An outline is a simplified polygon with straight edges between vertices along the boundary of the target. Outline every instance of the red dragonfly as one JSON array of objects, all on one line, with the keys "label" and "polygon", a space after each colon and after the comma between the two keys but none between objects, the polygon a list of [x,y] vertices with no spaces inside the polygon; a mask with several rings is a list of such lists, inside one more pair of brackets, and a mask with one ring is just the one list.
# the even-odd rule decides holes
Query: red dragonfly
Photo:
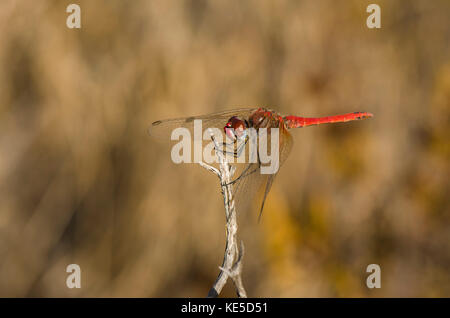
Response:
[{"label": "red dragonfly", "polygon": [[[249,137],[247,131],[251,128],[258,130],[261,128],[267,128],[268,134],[271,128],[279,128],[279,142],[278,146],[279,156],[279,168],[283,164],[290,152],[293,144],[292,137],[288,130],[292,128],[299,128],[314,125],[352,121],[368,118],[374,116],[370,113],[364,112],[356,112],[332,116],[312,118],[308,118],[296,116],[283,116],[272,110],[264,108],[242,108],[206,115],[172,119],[153,122],[149,130],[150,135],[169,137],[172,130],[179,127],[186,127],[192,131],[194,120],[201,120],[203,129],[214,128],[221,128],[230,142],[223,145],[233,144],[237,147],[238,143],[246,145]],[[236,200],[238,208],[243,208],[251,201],[258,190],[263,190],[263,198],[259,213],[259,218],[261,216],[266,198],[271,188],[276,173],[270,174],[262,174],[260,170],[261,168],[261,163],[258,158],[257,162],[246,163],[245,167],[232,182],[234,186],[233,192]],[[232,152],[236,158],[239,156],[239,151]]]}]

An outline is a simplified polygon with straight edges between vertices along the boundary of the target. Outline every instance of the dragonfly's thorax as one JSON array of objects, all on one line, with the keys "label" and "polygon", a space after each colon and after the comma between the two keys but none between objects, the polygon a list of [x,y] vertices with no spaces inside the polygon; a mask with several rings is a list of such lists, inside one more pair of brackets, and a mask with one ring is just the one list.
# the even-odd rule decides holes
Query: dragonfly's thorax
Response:
[{"label": "dragonfly's thorax", "polygon": [[282,126],[281,124],[283,119],[275,111],[268,110],[268,109],[261,108],[251,115],[249,120],[250,124],[250,126],[256,129],[263,128],[278,128]]},{"label": "dragonfly's thorax", "polygon": [[277,112],[267,109],[263,108],[259,108],[250,115],[247,119],[236,116],[229,118],[224,128],[225,133],[227,137],[234,141],[238,141],[245,140],[249,136],[248,128],[251,128],[257,130],[261,128],[267,128],[270,133],[271,128],[277,128],[284,129],[286,128],[284,120]]}]

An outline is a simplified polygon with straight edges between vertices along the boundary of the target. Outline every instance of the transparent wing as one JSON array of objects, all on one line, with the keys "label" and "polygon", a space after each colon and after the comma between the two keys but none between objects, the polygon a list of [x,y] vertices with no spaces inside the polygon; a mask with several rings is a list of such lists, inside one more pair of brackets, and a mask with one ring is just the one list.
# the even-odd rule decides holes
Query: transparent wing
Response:
[{"label": "transparent wing", "polygon": [[[235,164],[233,164],[237,169],[235,176],[235,181],[233,185],[233,192],[238,213],[243,213],[251,207],[251,204],[258,194],[263,193],[260,211],[260,216],[263,210],[265,201],[270,190],[276,174],[261,174],[259,163]],[[222,131],[228,121],[232,116],[236,116],[242,119],[247,119],[259,108],[240,108],[211,114],[155,121],[148,129],[149,134],[154,137],[169,140],[174,129],[181,127],[189,129],[193,137],[194,121],[198,119],[202,120],[202,131],[208,128],[217,128]],[[279,169],[287,158],[292,148],[292,137],[286,129],[280,128],[279,155]]]},{"label": "transparent wing", "polygon": [[[253,201],[262,194],[262,199],[260,203],[259,218],[261,217],[265,202],[274,180],[277,173],[271,174],[261,174],[259,163],[250,163],[252,164],[247,164],[245,168],[237,174],[237,180],[234,186],[233,191],[238,211],[244,212],[250,208]],[[288,131],[284,129],[280,129],[279,170],[289,155],[292,148],[293,142],[292,137]]]},{"label": "transparent wing", "polygon": [[208,128],[219,128],[222,132],[228,120],[228,119],[234,116],[245,119],[248,119],[252,113],[259,108],[240,108],[204,115],[194,116],[156,121],[152,123],[148,130],[149,135],[157,138],[169,140],[172,132],[175,128],[183,127],[189,129],[191,133],[193,137],[194,120],[202,120],[202,129],[203,131]]},{"label": "transparent wing", "polygon": [[282,165],[285,162],[289,155],[292,149],[293,143],[293,139],[291,134],[285,129],[280,130],[280,131],[282,138],[280,136],[280,169]]}]

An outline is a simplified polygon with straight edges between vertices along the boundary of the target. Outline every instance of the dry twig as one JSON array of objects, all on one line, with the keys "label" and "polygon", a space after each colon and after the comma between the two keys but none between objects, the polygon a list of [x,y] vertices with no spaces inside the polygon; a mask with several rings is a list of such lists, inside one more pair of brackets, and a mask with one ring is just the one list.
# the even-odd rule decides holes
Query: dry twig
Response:
[{"label": "dry twig", "polygon": [[239,248],[237,240],[237,224],[236,211],[233,194],[233,185],[231,184],[232,178],[235,171],[234,167],[230,166],[216,141],[212,132],[210,130],[212,142],[214,142],[216,155],[219,162],[219,170],[203,162],[198,163],[204,168],[216,174],[220,180],[222,194],[223,194],[226,218],[226,246],[222,266],[218,268],[221,270],[214,284],[208,293],[208,297],[217,297],[226,283],[228,278],[231,278],[235,286],[238,297],[247,297],[245,289],[243,285],[241,276],[242,270],[242,262],[244,254],[244,248],[242,240]]}]

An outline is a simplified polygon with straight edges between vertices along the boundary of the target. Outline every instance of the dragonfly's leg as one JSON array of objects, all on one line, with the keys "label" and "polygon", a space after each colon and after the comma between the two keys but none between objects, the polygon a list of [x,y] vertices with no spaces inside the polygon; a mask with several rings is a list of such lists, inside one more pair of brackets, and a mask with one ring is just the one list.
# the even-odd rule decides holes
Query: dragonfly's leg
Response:
[{"label": "dragonfly's leg", "polygon": [[246,172],[250,169],[250,165],[248,165],[245,170],[241,173],[241,175],[234,180],[229,182],[227,185],[231,185],[235,183],[241,179],[242,178],[251,175],[251,174],[256,172],[259,168],[256,168],[249,172]]},{"label": "dragonfly's leg", "polygon": [[[242,144],[238,146],[237,150],[232,152],[230,151],[225,150],[221,150],[222,153],[225,154],[233,155],[236,158],[240,157],[240,156],[245,148],[245,147],[248,142],[249,138],[250,137],[246,136],[245,140]],[[221,144],[225,147],[223,148],[226,149],[230,146],[234,146],[237,142],[236,140],[235,141],[228,143],[224,142]]]},{"label": "dragonfly's leg", "polygon": [[224,144],[222,145],[226,147],[234,145],[236,142],[237,141],[234,141],[229,143],[225,142],[221,143]]},{"label": "dragonfly's leg", "polygon": [[[254,170],[247,173],[247,172],[250,168],[251,165],[249,164],[241,174],[241,175],[234,180],[227,184],[233,184],[235,183],[243,177],[245,177],[255,172],[260,168],[261,164],[258,155],[257,160],[258,158],[258,168],[255,168]],[[242,154],[243,149],[245,149],[245,147],[249,139],[249,137],[247,136],[244,143],[243,142],[235,152],[235,156],[238,157]]]},{"label": "dragonfly's leg", "polygon": [[247,170],[249,170],[251,165],[248,165],[245,169],[241,174],[241,175],[234,180],[227,184],[233,184],[237,182],[238,181],[243,177],[245,177],[254,173],[261,167],[261,163],[259,157],[259,156],[257,157],[258,161],[258,167],[247,173]]},{"label": "dragonfly's leg", "polygon": [[228,151],[226,150],[229,146],[233,146],[236,142],[237,141],[234,141],[229,143],[223,142],[222,145],[223,147],[220,151],[224,154],[233,154],[233,156],[235,152]]},{"label": "dragonfly's leg", "polygon": [[248,135],[245,140],[246,141],[242,143],[234,153],[234,156],[237,158],[241,156],[242,152],[245,148],[246,144],[247,145],[249,139]]}]

